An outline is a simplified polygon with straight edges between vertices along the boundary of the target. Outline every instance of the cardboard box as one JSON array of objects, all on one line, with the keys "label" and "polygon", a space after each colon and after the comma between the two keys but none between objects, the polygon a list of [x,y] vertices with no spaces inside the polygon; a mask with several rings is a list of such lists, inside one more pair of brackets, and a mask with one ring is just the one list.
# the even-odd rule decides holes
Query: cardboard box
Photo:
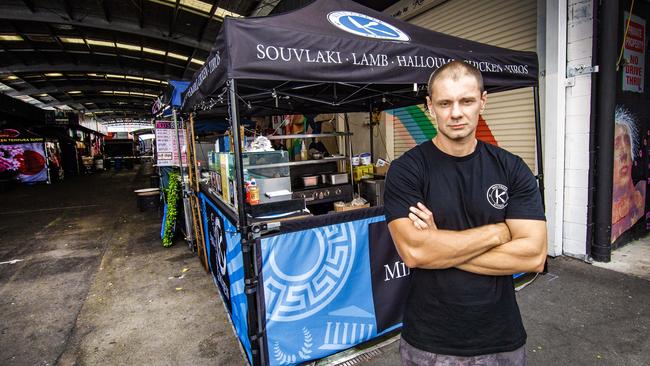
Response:
[{"label": "cardboard box", "polygon": [[374,167],[374,175],[385,176],[390,166],[390,164],[379,167],[375,166]]},{"label": "cardboard box", "polygon": [[353,210],[362,208],[366,208],[370,207],[370,204],[369,203],[363,204],[365,205],[352,206],[347,203],[344,205],[337,205],[335,202],[334,207],[335,212],[339,212]]}]

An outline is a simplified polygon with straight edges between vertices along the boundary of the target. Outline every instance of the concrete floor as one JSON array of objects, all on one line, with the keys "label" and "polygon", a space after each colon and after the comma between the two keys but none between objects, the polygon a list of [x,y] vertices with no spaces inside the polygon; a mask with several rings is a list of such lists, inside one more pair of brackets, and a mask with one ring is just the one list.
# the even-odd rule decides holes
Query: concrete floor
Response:
[{"label": "concrete floor", "polygon": [[243,365],[239,349],[214,286],[197,259],[181,241],[171,248],[162,248],[159,237],[160,222],[155,212],[138,212],[132,190],[149,186],[149,177],[131,170],[75,177],[60,184],[22,187],[0,194],[0,262],[20,259],[15,263],[0,264],[0,365],[186,365]]},{"label": "concrete floor", "polygon": [[599,262],[594,262],[593,265],[603,268],[640,277],[650,281],[650,236],[638,240],[627,244],[621,248],[616,249],[612,252],[611,261],[607,263]]},{"label": "concrete floor", "polygon": [[[0,318],[0,365],[244,365],[239,347],[210,277],[203,270],[197,259],[181,241],[171,248],[162,248],[159,237],[160,222],[155,212],[137,212],[132,189],[148,187],[147,171],[124,171],[117,173],[111,172],[74,178],[57,185],[24,187],[0,194]],[[567,258],[550,259],[549,274],[541,277],[517,294],[529,338],[527,345],[529,365],[650,365],[650,281]],[[399,365],[397,345],[392,344],[374,353],[374,358],[355,363],[361,365]]]}]

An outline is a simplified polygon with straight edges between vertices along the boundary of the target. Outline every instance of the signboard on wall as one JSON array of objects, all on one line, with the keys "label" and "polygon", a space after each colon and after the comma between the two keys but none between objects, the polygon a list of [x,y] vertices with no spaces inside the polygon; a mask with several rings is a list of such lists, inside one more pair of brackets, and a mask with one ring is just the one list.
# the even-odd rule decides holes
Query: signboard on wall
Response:
[{"label": "signboard on wall", "polygon": [[178,130],[174,128],[174,122],[170,121],[156,121],[155,129],[156,147],[156,156],[158,166],[179,166],[179,145],[182,152],[183,165],[187,165],[185,131],[179,128]]},{"label": "signboard on wall", "polygon": [[49,180],[44,141],[42,137],[26,133],[13,129],[0,130],[0,179],[14,180],[18,180],[22,182],[45,182]]},{"label": "signboard on wall", "polygon": [[646,24],[644,19],[632,14],[629,20],[629,26],[627,26],[629,13],[624,11],[623,28],[627,27],[627,32],[624,45],[623,56],[625,62],[623,70],[622,90],[632,92],[643,93],[644,87],[645,69],[644,71],[645,61],[644,55],[646,46],[645,33]]}]

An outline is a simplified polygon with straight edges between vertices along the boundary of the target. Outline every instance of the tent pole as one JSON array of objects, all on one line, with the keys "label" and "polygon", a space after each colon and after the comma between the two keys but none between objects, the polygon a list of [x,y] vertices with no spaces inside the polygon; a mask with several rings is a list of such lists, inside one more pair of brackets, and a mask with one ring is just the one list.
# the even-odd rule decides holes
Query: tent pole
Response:
[{"label": "tent pole", "polygon": [[538,183],[541,195],[542,201],[542,205],[545,206],[544,201],[544,186],[543,163],[542,159],[543,155],[542,147],[541,126],[540,112],[539,89],[538,85],[533,87],[534,101],[535,124],[536,144],[536,153],[537,173]]},{"label": "tent pole", "polygon": [[230,79],[229,82],[230,119],[230,124],[232,129],[235,167],[234,187],[236,191],[236,198],[235,196],[238,214],[238,228],[244,228],[248,226],[244,209],[245,202],[243,188],[244,177],[243,174],[243,164],[241,146],[241,142],[243,138],[240,133],[240,127],[239,104],[236,92],[236,83],[235,79]]},{"label": "tent pole", "polygon": [[352,162],[353,153],[352,148],[351,137],[349,136],[350,130],[349,126],[348,113],[344,113],[344,125],[346,137],[346,153],[348,156],[347,163],[348,161],[349,167],[350,181],[353,186],[354,184],[354,174]]},{"label": "tent pole", "polygon": [[255,284],[248,284],[255,282],[256,240],[249,229],[248,222],[245,211],[245,200],[242,149],[242,145],[243,137],[240,132],[240,128],[239,101],[237,95],[237,83],[235,79],[229,79],[228,83],[230,115],[230,124],[232,129],[235,169],[234,186],[236,193],[235,199],[237,204],[238,219],[237,228],[240,233],[244,272],[245,291],[248,304],[247,318],[248,324],[248,335],[251,346],[252,362],[253,365],[261,365],[263,358],[260,352],[261,348],[262,338],[258,338],[260,330],[259,325],[260,320],[257,310],[258,298],[256,293],[258,289]]},{"label": "tent pole", "polygon": [[371,163],[374,162],[374,153],[373,128],[374,130],[373,123],[373,105],[372,100],[370,100],[369,105],[369,131],[370,151]]}]

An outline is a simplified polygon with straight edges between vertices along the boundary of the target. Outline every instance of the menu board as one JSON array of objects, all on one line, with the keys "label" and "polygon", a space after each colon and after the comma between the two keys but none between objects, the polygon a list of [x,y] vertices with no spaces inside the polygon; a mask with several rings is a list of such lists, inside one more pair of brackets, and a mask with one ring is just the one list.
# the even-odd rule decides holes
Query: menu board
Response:
[{"label": "menu board", "polygon": [[174,128],[174,122],[170,121],[156,121],[155,129],[156,147],[156,156],[158,166],[179,166],[179,145],[182,152],[182,165],[187,165],[186,149],[185,130],[181,128],[177,129]]}]

